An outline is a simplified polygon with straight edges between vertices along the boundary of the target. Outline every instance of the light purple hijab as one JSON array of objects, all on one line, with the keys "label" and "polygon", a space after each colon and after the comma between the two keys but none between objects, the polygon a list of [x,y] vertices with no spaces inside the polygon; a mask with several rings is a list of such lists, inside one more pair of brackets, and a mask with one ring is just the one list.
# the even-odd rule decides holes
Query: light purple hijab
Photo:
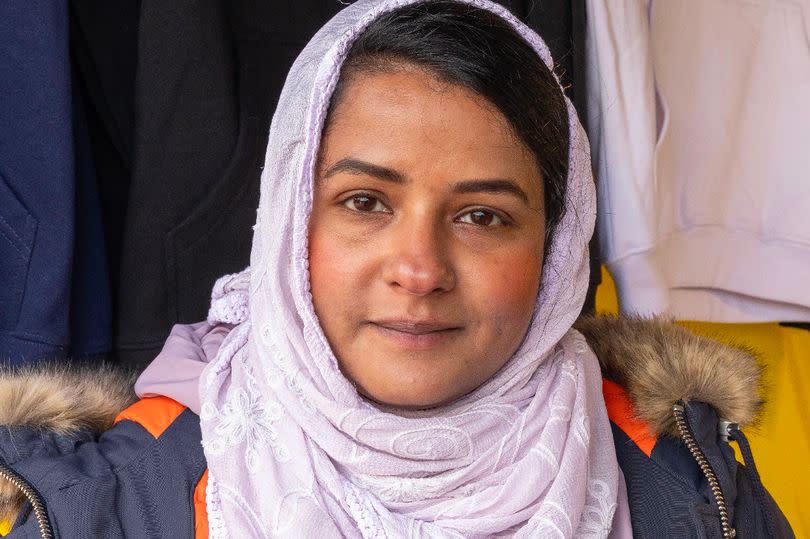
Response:
[{"label": "light purple hijab", "polygon": [[[290,71],[271,125],[249,270],[217,281],[208,323],[176,327],[163,352],[143,375],[136,388],[140,395],[163,394],[177,399],[200,413],[203,444],[209,468],[207,500],[210,537],[355,537],[359,538],[598,537],[631,535],[627,503],[601,390],[601,374],[596,359],[581,335],[571,329],[584,300],[588,282],[588,241],[594,228],[595,202],[587,141],[571,104],[566,99],[570,131],[569,175],[565,214],[548,252],[533,319],[522,346],[499,372],[472,393],[448,405],[425,412],[390,413],[365,400],[341,372],[315,315],[309,286],[307,236],[316,160],[325,115],[341,66],[354,39],[381,14],[421,0],[357,0],[324,26],[301,53]],[[553,64],[548,49],[538,36],[501,7],[486,0],[462,0],[503,17],[526,39],[551,70]]]}]

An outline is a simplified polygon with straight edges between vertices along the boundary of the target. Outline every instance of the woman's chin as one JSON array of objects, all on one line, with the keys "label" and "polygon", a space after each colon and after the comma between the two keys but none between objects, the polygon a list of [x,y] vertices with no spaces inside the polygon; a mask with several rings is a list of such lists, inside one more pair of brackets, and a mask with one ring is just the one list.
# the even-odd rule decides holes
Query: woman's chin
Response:
[{"label": "woman's chin", "polygon": [[409,383],[398,382],[356,384],[360,394],[374,403],[387,408],[394,408],[406,410],[422,410],[440,407],[450,403],[468,393],[474,388],[461,387],[458,382],[442,384],[440,378],[433,376],[427,380],[420,377],[412,377]]},{"label": "woman's chin", "polygon": [[361,391],[362,395],[371,402],[384,408],[413,411],[426,410],[437,408],[456,400],[457,396],[418,395],[386,394],[379,394],[375,396],[369,394]]}]

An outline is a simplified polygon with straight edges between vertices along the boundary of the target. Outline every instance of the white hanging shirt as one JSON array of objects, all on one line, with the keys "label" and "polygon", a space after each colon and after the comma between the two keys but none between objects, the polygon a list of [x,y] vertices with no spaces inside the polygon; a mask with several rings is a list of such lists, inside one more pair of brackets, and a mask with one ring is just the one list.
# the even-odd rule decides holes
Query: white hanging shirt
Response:
[{"label": "white hanging shirt", "polygon": [[590,137],[599,190],[599,232],[604,258],[615,280],[622,312],[645,314],[663,313],[677,318],[723,322],[810,321],[810,0],[588,0],[587,46]]}]

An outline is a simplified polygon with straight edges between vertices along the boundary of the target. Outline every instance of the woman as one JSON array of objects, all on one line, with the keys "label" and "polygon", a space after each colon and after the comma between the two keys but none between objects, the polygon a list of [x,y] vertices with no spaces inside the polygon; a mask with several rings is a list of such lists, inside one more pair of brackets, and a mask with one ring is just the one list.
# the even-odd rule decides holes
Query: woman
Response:
[{"label": "woman", "polygon": [[[0,472],[21,489],[32,510],[18,515],[15,528],[21,535],[37,528],[68,536],[356,537],[631,536],[631,523],[638,534],[661,529],[731,533],[734,517],[721,494],[662,529],[644,501],[629,504],[604,401],[599,363],[581,335],[572,329],[587,289],[587,244],[594,222],[594,198],[586,141],[575,115],[551,71],[552,62],[541,39],[499,7],[483,0],[423,2],[362,0],[345,9],[314,37],[291,70],[272,124],[263,177],[250,270],[217,282],[208,323],[176,328],[163,351],[136,384],[141,399],[118,416],[116,424],[99,437],[109,413],[87,414],[75,403],[66,411],[77,419],[52,418],[40,402],[35,419],[12,397],[0,404],[18,411],[0,422],[14,427],[0,441]],[[688,337],[660,323],[645,334],[642,323],[585,323],[603,357],[620,356],[605,368],[633,394],[660,390],[621,366],[628,347],[691,346],[717,354],[710,371],[738,361],[747,378],[739,395],[716,401],[742,421],[752,414],[756,373],[749,358]],[[69,378],[94,387],[121,383],[72,373]],[[667,428],[675,421],[655,406],[647,416]],[[19,393],[31,402],[46,396],[34,391],[29,376]],[[701,397],[662,384],[673,400]],[[666,499],[670,507],[691,507],[693,498]],[[634,486],[638,466],[622,470]],[[779,513],[770,503],[750,514]],[[36,431],[21,424],[53,428]]]}]

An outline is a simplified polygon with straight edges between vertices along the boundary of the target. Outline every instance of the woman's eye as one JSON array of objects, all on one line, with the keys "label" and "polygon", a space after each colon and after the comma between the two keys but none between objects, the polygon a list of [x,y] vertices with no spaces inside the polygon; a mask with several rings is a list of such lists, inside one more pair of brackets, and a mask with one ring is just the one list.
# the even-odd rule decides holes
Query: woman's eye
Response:
[{"label": "woman's eye", "polygon": [[389,212],[388,208],[377,198],[373,196],[364,194],[358,194],[360,195],[355,195],[345,200],[343,204],[350,209],[359,212]]},{"label": "woman's eye", "polygon": [[463,214],[458,220],[461,222],[477,225],[477,226],[490,227],[500,226],[505,224],[502,218],[490,211],[481,209],[476,209]]}]

